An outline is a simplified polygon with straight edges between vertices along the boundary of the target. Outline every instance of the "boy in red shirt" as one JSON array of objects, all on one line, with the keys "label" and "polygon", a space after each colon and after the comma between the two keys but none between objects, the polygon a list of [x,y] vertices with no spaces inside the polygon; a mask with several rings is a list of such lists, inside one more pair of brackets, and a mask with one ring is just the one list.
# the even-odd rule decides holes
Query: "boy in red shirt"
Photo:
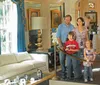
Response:
[{"label": "boy in red shirt", "polygon": [[[79,47],[78,43],[75,39],[74,34],[73,32],[69,32],[68,36],[68,40],[65,42],[64,46],[64,50],[65,50],[67,54],[74,56],[78,57],[77,56],[77,52],[79,51]],[[71,76],[72,72],[74,71],[74,77],[75,79],[79,78],[78,69],[77,70],[78,66],[78,60],[75,59],[67,55],[66,56],[66,61],[68,70],[67,73],[67,79],[69,80],[73,78],[71,78],[72,74]],[[73,71],[72,70],[71,67],[73,67]]]}]

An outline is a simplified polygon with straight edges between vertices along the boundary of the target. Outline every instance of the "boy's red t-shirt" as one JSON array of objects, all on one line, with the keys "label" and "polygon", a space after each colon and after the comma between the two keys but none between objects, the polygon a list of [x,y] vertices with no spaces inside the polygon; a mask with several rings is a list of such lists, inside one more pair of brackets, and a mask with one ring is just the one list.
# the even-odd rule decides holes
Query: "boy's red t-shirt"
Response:
[{"label": "boy's red t-shirt", "polygon": [[[71,41],[69,40],[67,41],[66,41],[64,45],[64,49],[68,48],[69,49],[79,49],[79,46],[77,41],[75,40]],[[71,54],[73,54],[77,52],[75,51],[68,51],[67,49],[66,53]]]}]

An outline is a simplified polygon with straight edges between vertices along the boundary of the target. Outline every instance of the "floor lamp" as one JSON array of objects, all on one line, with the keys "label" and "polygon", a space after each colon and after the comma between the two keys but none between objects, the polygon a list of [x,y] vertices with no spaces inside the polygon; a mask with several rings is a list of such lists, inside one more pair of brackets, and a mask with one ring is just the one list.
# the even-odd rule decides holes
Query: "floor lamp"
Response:
[{"label": "floor lamp", "polygon": [[36,50],[42,50],[43,49],[42,44],[42,29],[46,29],[47,28],[46,25],[47,27],[46,17],[32,17],[32,30],[38,30],[38,36],[37,43],[38,49]]}]

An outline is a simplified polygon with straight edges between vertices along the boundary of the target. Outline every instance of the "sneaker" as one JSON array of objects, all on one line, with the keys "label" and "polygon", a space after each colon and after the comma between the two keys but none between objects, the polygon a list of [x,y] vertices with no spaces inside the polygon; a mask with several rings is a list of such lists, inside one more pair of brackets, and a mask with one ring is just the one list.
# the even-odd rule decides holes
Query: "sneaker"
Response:
[{"label": "sneaker", "polygon": [[88,80],[86,79],[84,79],[84,82],[88,82]]},{"label": "sneaker", "polygon": [[93,78],[90,78],[90,81],[93,81]]}]

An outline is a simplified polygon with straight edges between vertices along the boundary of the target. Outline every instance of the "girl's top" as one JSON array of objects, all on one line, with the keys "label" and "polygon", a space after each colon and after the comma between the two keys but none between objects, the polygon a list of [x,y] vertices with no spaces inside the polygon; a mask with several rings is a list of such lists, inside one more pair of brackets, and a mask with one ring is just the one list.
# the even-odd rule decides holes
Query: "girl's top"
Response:
[{"label": "girl's top", "polygon": [[[89,62],[92,61],[93,61],[94,57],[96,56],[93,49],[89,50],[85,48],[84,49],[85,53],[86,51],[86,57],[90,60],[82,63],[84,64],[82,65],[87,66],[91,66],[93,62]],[[85,60],[85,57],[84,58]]]}]

